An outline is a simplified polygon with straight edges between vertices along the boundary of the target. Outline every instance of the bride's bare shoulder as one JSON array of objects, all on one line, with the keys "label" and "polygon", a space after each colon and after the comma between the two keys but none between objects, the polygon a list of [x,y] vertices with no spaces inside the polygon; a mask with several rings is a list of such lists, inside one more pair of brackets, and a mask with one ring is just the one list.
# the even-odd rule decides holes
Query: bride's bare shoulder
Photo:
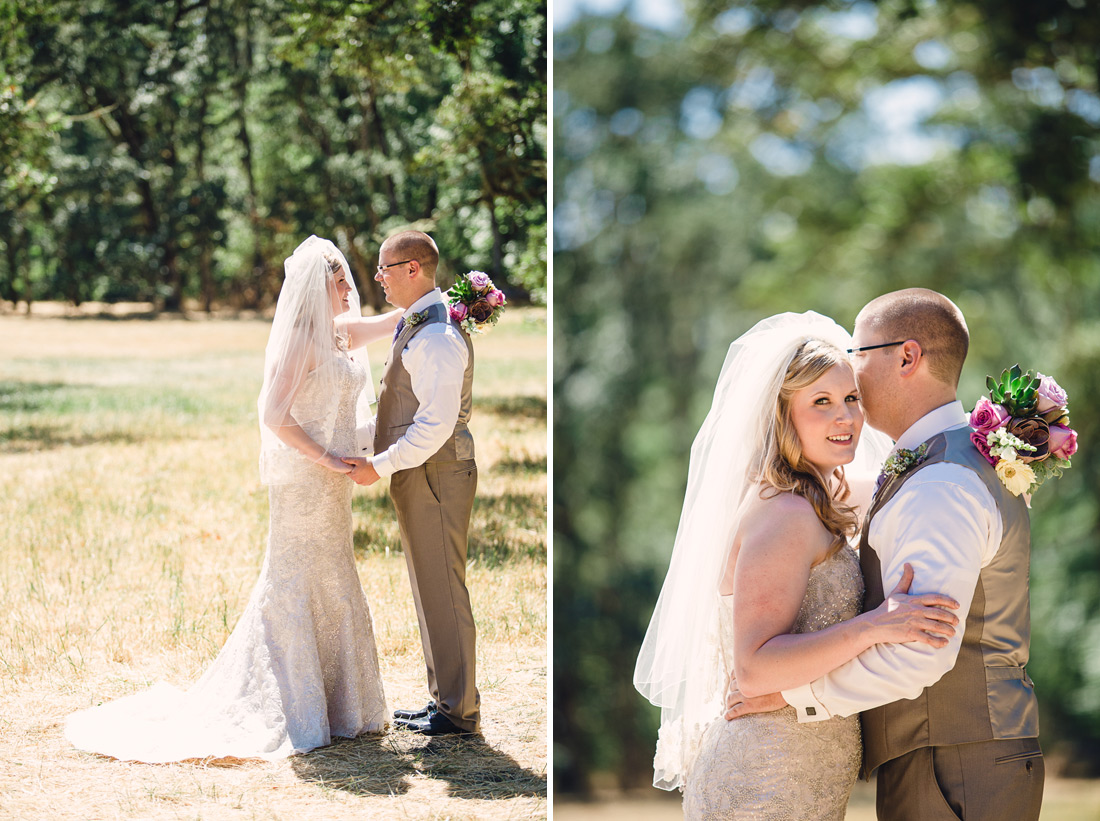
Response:
[{"label": "bride's bare shoulder", "polygon": [[765,491],[757,494],[747,507],[742,523],[742,531],[747,541],[773,544],[777,541],[789,542],[794,541],[808,545],[820,538],[826,531],[811,503],[803,496],[790,492]]},{"label": "bride's bare shoulder", "polygon": [[808,517],[816,521],[817,515],[812,505],[805,497],[790,491],[780,491],[764,488],[754,492],[745,513],[747,519],[779,517],[801,519]]}]

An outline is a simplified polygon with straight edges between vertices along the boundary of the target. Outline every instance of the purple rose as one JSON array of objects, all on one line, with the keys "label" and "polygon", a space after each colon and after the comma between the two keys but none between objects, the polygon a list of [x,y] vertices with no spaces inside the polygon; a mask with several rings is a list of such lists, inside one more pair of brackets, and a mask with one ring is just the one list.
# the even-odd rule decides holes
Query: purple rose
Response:
[{"label": "purple rose", "polygon": [[978,401],[969,418],[969,423],[971,427],[984,434],[1003,426],[1010,418],[1008,412],[1001,405],[993,403],[989,398],[983,396]]},{"label": "purple rose", "polygon": [[1065,407],[1069,399],[1065,392],[1052,377],[1037,373],[1040,380],[1038,391],[1038,412],[1042,414],[1054,409]]},{"label": "purple rose", "polygon": [[478,293],[482,293],[492,285],[490,277],[485,273],[478,271],[470,272],[469,281],[471,285]]},{"label": "purple rose", "polygon": [[1077,434],[1075,430],[1061,425],[1051,425],[1050,430],[1049,446],[1051,455],[1060,459],[1069,459],[1077,450]]},{"label": "purple rose", "polygon": [[463,321],[468,316],[468,308],[463,302],[457,302],[449,305],[449,312],[452,319],[457,322]]},{"label": "purple rose", "polygon": [[498,289],[494,288],[485,296],[489,304],[494,308],[503,306],[505,303],[505,295]]},{"label": "purple rose", "polygon": [[991,455],[985,432],[973,431],[970,436],[971,441],[983,456],[992,465],[996,466],[998,459]]},{"label": "purple rose", "polygon": [[494,309],[486,299],[478,299],[469,306],[470,314],[473,319],[479,324],[486,322],[493,316]]}]

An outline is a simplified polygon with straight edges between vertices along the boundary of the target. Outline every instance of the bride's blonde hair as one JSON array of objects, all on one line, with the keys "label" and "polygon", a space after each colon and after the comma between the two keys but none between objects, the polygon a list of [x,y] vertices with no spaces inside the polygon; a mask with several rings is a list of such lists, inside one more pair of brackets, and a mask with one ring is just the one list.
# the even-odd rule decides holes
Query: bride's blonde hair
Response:
[{"label": "bride's blonde hair", "polygon": [[[350,277],[350,273],[345,271],[340,261],[335,255],[325,252],[323,256],[328,265],[328,273],[330,277],[329,286],[334,287],[334,280],[341,273],[345,273],[345,275]],[[350,336],[347,331],[338,329],[334,331],[335,344],[337,349],[346,353],[350,348]]]},{"label": "bride's blonde hair", "polygon": [[825,558],[833,556],[856,533],[859,525],[856,512],[846,501],[851,496],[842,465],[833,472],[836,490],[830,492],[828,479],[804,455],[802,445],[791,418],[790,404],[793,394],[813,384],[830,369],[838,365],[850,366],[846,354],[831,344],[817,339],[809,339],[798,348],[788,366],[778,392],[774,408],[774,417],[754,455],[751,465],[753,478],[761,487],[761,497],[790,491],[809,501],[823,525],[834,538]]}]

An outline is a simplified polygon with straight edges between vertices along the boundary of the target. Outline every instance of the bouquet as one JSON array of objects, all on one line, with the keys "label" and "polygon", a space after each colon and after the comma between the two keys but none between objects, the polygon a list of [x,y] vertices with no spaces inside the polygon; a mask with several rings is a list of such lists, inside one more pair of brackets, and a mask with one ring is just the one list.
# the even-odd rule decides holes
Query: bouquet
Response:
[{"label": "bouquet", "polygon": [[506,300],[504,294],[496,288],[488,275],[479,271],[471,271],[458,277],[455,283],[446,293],[451,318],[460,325],[467,334],[483,333],[487,326],[495,325],[504,310]]},{"label": "bouquet", "polygon": [[1077,449],[1077,433],[1069,427],[1068,396],[1053,378],[1037,372],[1022,372],[1018,364],[1003,372],[999,382],[991,376],[986,379],[990,396],[980,398],[970,416],[971,439],[977,448],[994,467],[1001,481],[1010,492],[1017,496],[1023,494],[1029,503],[1031,495],[1048,479],[1059,476],[1071,465],[1070,459]]}]

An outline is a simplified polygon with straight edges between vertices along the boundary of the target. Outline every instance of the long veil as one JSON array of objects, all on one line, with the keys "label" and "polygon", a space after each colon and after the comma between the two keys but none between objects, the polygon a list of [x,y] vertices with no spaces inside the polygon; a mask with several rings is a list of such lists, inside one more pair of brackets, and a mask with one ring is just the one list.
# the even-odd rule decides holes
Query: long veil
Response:
[{"label": "long veil", "polygon": [[[757,444],[763,442],[774,420],[775,404],[786,369],[803,340],[819,338],[843,350],[851,346],[851,336],[830,318],[811,311],[802,314],[784,313],[763,320],[731,344],[717,382],[712,405],[691,448],[687,487],[682,513],[665,582],[640,651],[634,675],[634,685],[649,701],[663,709],[654,766],[654,785],[663,789],[682,788],[707,724],[722,715],[729,671],[724,669],[720,654],[718,584],[746,502],[751,461]],[[848,475],[875,473],[891,446],[889,439],[865,426],[854,464],[845,467]]]},{"label": "long veil", "polygon": [[[357,398],[356,425],[362,427],[371,417],[371,404],[375,398],[368,360],[363,351],[347,351],[347,339],[337,335],[335,319],[357,319],[361,314],[360,299],[346,259],[333,242],[311,234],[284,262],[285,275],[265,352],[264,381],[257,402],[261,435],[260,478],[263,483],[273,485],[294,482],[309,460],[278,437],[275,431],[279,421],[288,417],[303,428],[326,450],[331,441],[340,395],[341,357],[348,355],[367,370],[367,384]],[[350,289],[347,307],[338,313],[333,306],[334,283],[333,265],[340,265]],[[302,394],[308,379],[309,402]]]}]

